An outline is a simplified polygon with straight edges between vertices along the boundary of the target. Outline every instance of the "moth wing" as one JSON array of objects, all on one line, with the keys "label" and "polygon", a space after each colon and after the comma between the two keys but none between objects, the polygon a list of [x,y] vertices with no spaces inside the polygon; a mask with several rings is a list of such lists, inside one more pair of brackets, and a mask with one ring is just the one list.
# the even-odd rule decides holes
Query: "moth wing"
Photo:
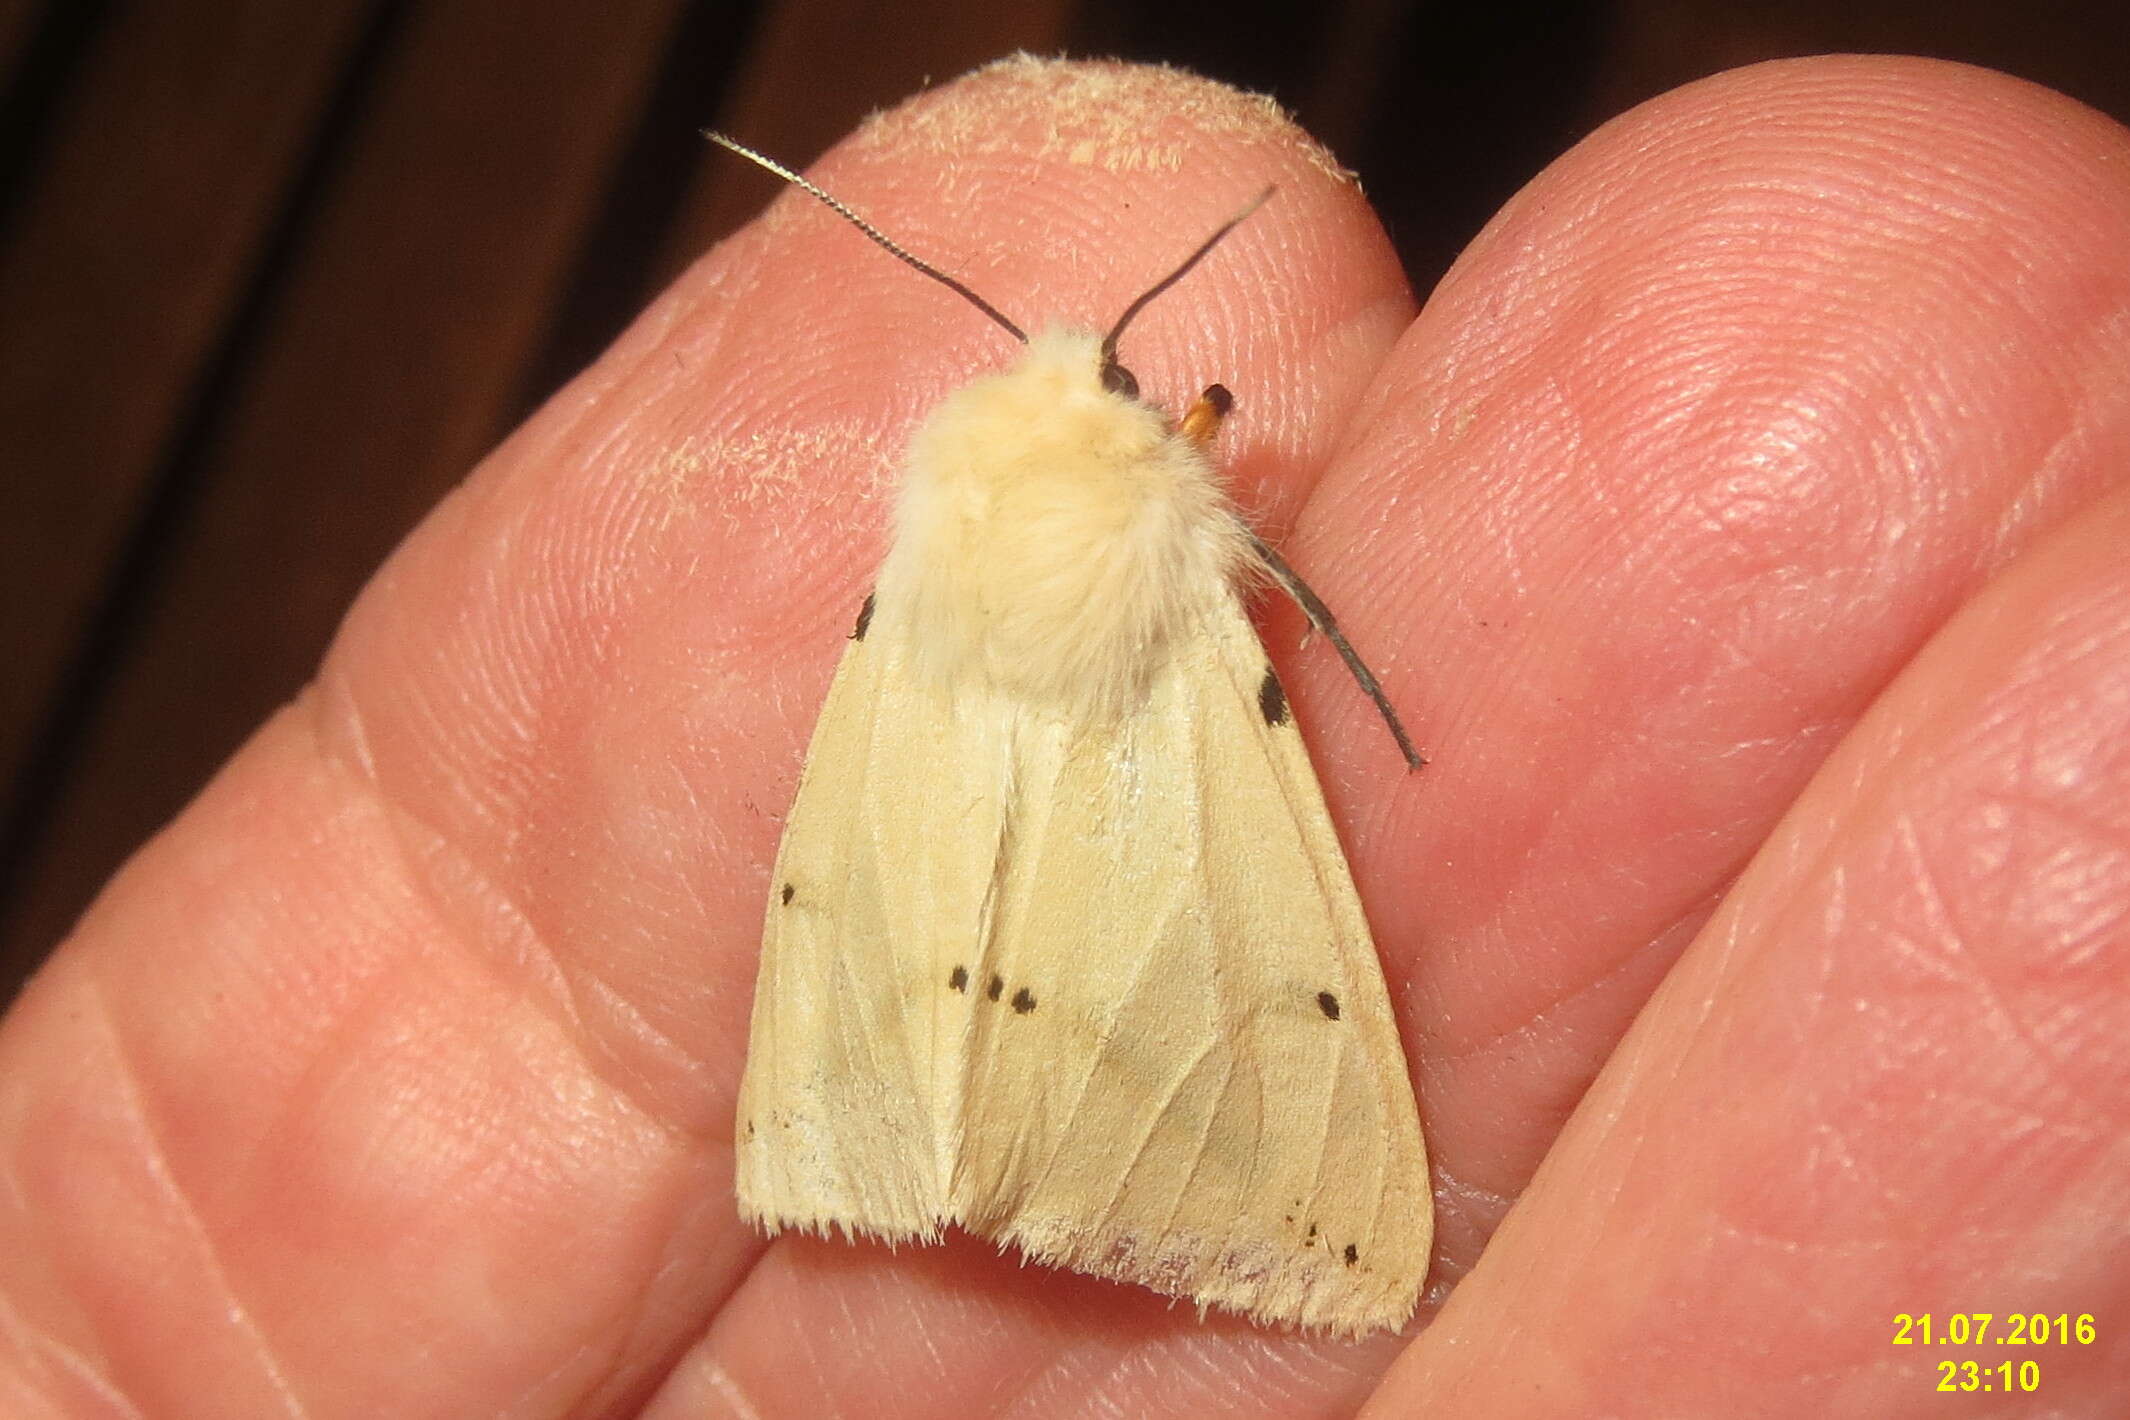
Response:
[{"label": "moth wing", "polygon": [[965,1143],[952,1187],[956,1219],[1044,1260],[1250,1315],[1349,1334],[1401,1325],[1411,1315],[1431,1256],[1431,1193],[1414,1097],[1378,957],[1312,768],[1258,639],[1233,598],[1225,596],[1203,630],[1160,674],[1143,709],[1110,730],[1022,734],[1014,751],[1016,786],[984,974],[987,991],[973,1003]]},{"label": "moth wing", "polygon": [[948,987],[948,954],[970,960],[991,887],[1002,814],[1008,727],[993,715],[947,715],[938,698],[913,684],[889,634],[866,633],[874,605],[869,599],[824,702],[776,860],[736,1125],[736,1188],[743,1216],[773,1232],[785,1227],[933,1240],[948,1217],[947,1183],[956,1147],[968,993]]}]

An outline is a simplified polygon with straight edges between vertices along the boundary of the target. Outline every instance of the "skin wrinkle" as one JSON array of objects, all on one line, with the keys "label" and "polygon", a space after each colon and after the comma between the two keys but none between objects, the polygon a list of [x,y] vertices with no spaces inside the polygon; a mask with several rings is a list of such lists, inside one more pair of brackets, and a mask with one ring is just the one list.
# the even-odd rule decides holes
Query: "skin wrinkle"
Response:
[{"label": "skin wrinkle", "polygon": [[[2130,907],[2090,891],[2082,883],[2077,905],[2093,908],[2106,914],[2078,930],[2076,944],[2066,943],[2054,959],[2063,968],[2089,966],[2099,952],[2106,950],[2108,930],[2119,926]],[[2056,797],[2038,794],[2031,796],[1997,795],[1995,801],[2011,806],[2014,811],[2075,829],[2086,841],[2104,846],[2110,834]],[[2110,849],[2110,858],[2119,861],[2120,855]]]},{"label": "skin wrinkle", "polygon": [[[1633,1177],[1642,1172],[1642,1152],[1647,1146],[1647,1133],[1641,1129],[1628,1133],[1628,1121],[1634,1117],[1624,1110],[1616,1110],[1607,1115],[1596,1115],[1588,1106],[1587,1098],[1576,1106],[1580,1124],[1597,1139],[1620,1153],[1620,1163],[1602,1177],[1604,1208],[1593,1211],[1610,1212]],[[1644,1052],[1622,1051],[1614,1053],[1605,1068],[1620,1098],[1630,1098],[1639,1093],[1638,1078],[1645,1075]],[[1575,1238],[1573,1244],[1586,1254],[1599,1243],[1594,1233]],[[1530,1192],[1531,1183],[1527,1180],[1514,1198],[1518,1199]],[[1581,1185],[1587,1193],[1600,1185],[1586,1181]]]},{"label": "skin wrinkle", "polygon": [[[539,1398],[545,1387],[570,1370],[585,1356],[597,1354],[612,1355],[619,1346],[595,1348],[580,1341],[543,1372],[522,1385],[506,1404],[498,1407],[496,1413],[502,1415],[535,1413],[524,1407],[524,1401]],[[568,1394],[572,1401],[580,1402],[597,1393],[597,1381],[571,1389]]]},{"label": "skin wrinkle", "polygon": [[762,1413],[747,1394],[744,1388],[726,1367],[712,1358],[706,1362],[703,1373],[708,1385],[740,1420],[763,1420]]},{"label": "skin wrinkle", "polygon": [[[454,924],[459,916],[436,890],[421,855],[411,850],[400,825],[413,825],[440,849],[452,853],[452,860],[476,874],[475,886],[487,892],[489,901],[506,908],[513,920],[522,925],[557,984],[566,986],[566,974],[553,953],[545,949],[525,907],[499,888],[493,876],[479,871],[448,834],[389,795],[376,772],[369,736],[360,707],[353,697],[341,697],[337,722],[352,736],[360,752],[352,762],[338,749],[339,737],[329,733],[316,684],[300,694],[305,735],[323,768],[343,770],[342,779],[353,784],[388,829],[399,869],[396,879],[418,893],[422,904],[439,924]],[[504,978],[494,970],[492,953],[467,950],[465,957],[490,964],[490,977],[500,985]],[[557,1023],[581,1033],[582,1019],[573,1013]],[[470,949],[480,945],[453,932],[452,941]]]},{"label": "skin wrinkle", "polygon": [[1065,1356],[1038,1371],[1013,1399],[1010,1409],[1002,1409],[998,1414],[1048,1416],[1058,1413],[1060,1402],[1058,1393],[1069,1383],[1075,1389],[1074,1404],[1087,1414],[1122,1414],[1102,1398],[1098,1388],[1130,1379],[1130,1371],[1148,1372],[1152,1364],[1133,1349],[1115,1354],[1099,1374],[1073,1375],[1064,1364]]},{"label": "skin wrinkle", "polygon": [[[581,964],[574,970],[548,942],[527,909],[448,835],[388,794],[368,765],[368,738],[359,709],[347,698],[340,718],[366,752],[353,761],[336,749],[337,738],[324,732],[314,686],[303,694],[305,732],[320,763],[354,785],[387,828],[399,868],[395,880],[412,890],[431,919],[446,930],[460,960],[481,963],[488,978],[514,1000],[530,999],[570,1045],[571,1055],[589,1079],[596,1082],[679,1147],[694,1147],[694,1135],[663,1116],[635,1088],[641,1084],[619,1074],[613,1054],[591,1049],[602,1034],[590,1028],[580,1004],[579,970],[608,999],[626,1006],[625,995]],[[420,854],[410,850],[402,825],[412,825],[469,874],[471,889],[481,894],[484,905],[501,907],[523,930],[523,951],[499,958],[486,939],[469,939],[457,929],[463,914],[440,893]],[[680,1059],[689,1059],[686,1050],[631,1009],[627,1019]],[[528,990],[526,981],[513,981],[504,969],[506,964],[543,967],[531,977],[552,983],[553,991]]]},{"label": "skin wrinkle", "polygon": [[[586,972],[583,990],[594,994],[606,1013],[632,1029],[631,1039],[646,1040],[677,1058],[693,1061],[679,1041],[661,1031],[623,992],[596,974]],[[639,1116],[663,1126],[670,1139],[692,1148],[698,1141],[693,1132],[678,1124],[666,1126],[645,1101],[632,1098],[625,1090],[616,1090],[633,1104]],[[583,1051],[578,1056],[592,1078],[610,1086],[613,1082],[600,1075]],[[573,995],[580,989],[573,984],[570,989]]]},{"label": "skin wrinkle", "polygon": [[[660,1353],[669,1363],[647,1373],[647,1378],[636,1383],[626,1394],[632,1397],[649,1397],[628,1411],[630,1415],[640,1415],[665,1388],[691,1352],[700,1349],[700,1336],[671,1339]],[[684,1258],[666,1249],[663,1261],[631,1298],[624,1331],[625,1338],[638,1338],[656,1334],[656,1328],[644,1324],[651,1314],[648,1305],[650,1298],[660,1293],[669,1277],[684,1265]],[[754,1258],[738,1272],[718,1303],[720,1307],[753,1272],[765,1250],[757,1249]],[[615,1356],[625,1356],[630,1350],[626,1340],[618,1340],[612,1349]],[[605,1414],[603,1409],[590,1413]]]},{"label": "skin wrinkle", "polygon": [[[376,756],[368,722],[357,697],[345,690],[330,665],[322,668],[318,677],[300,690],[295,702],[303,714],[308,737],[324,763],[347,762],[361,782],[375,783],[378,777]],[[346,753],[335,749],[345,744]]]},{"label": "skin wrinkle", "polygon": [[[1078,1352],[1071,1349],[1060,1349],[1019,1368],[1020,1373],[992,1406],[990,1414],[1003,1417],[1035,1392],[1046,1380],[1064,1373],[1069,1362]],[[965,1338],[980,1342],[995,1339],[1000,1333],[996,1324],[984,1328],[979,1321],[980,1330],[963,1334]],[[965,1309],[957,1307],[955,1318],[957,1325],[962,1323]]]},{"label": "skin wrinkle", "polygon": [[1003,1417],[1013,1412],[1048,1377],[1061,1371],[1070,1353],[1061,1353],[1039,1362],[1018,1378],[1014,1386],[993,1405],[988,1413],[995,1417]]},{"label": "skin wrinkle", "polygon": [[[1692,705],[1720,680],[1727,696],[1742,698],[1737,689],[1749,674],[1754,678],[1755,692],[1751,698],[1762,714],[1775,710],[1787,712],[1791,727],[1778,736],[1764,736],[1742,740],[1728,736],[1719,755],[1727,759],[1756,746],[1774,744],[1793,745],[1805,739],[1813,730],[1806,712],[1817,697],[1798,691],[1805,667],[1798,667],[1785,674],[1772,663],[1780,659],[1779,648],[1763,646],[1756,650],[1753,628],[1763,614],[1765,602],[1758,596],[1733,606],[1728,616],[1701,619],[1715,633],[1700,659],[1701,675],[1683,678],[1670,705]],[[1839,595],[1851,594],[1849,589],[1809,587],[1805,593],[1822,612]],[[1781,588],[1776,595],[1795,593],[1805,581],[1827,586],[1827,579],[1800,578]],[[1744,536],[1732,529],[1715,535],[1737,542]]]},{"label": "skin wrinkle", "polygon": [[[1240,1365],[1227,1350],[1227,1339],[1215,1333],[1181,1334],[1156,1353],[1137,1351],[1125,1353],[1098,1384],[1104,1387],[1089,1398],[1107,1413],[1129,1420],[1138,1420],[1146,1413],[1135,1397],[1149,1389],[1148,1381],[1173,1382],[1181,1376],[1190,1387],[1188,1394],[1174,1404],[1189,1411],[1193,1402],[1208,1402],[1230,1408],[1236,1403],[1238,1389],[1247,1385],[1250,1396],[1262,1395],[1254,1365]],[[1252,1362],[1271,1353],[1271,1347],[1253,1347]]]},{"label": "skin wrinkle", "polygon": [[2004,1134],[2016,1134],[2027,1137],[2046,1134],[2083,1146],[2107,1143],[2117,1138],[2119,1131],[2109,1123],[2094,1127],[2053,1119],[2032,1110],[2021,1109],[1986,1095],[1969,1092],[1955,1096],[1976,1115],[1979,1126]]},{"label": "skin wrinkle", "polygon": [[27,1325],[6,1289],[0,1287],[0,1330],[42,1370],[49,1371],[53,1362],[81,1387],[92,1391],[107,1405],[135,1418],[145,1414],[107,1377],[98,1372],[85,1355],[62,1342],[49,1332]]},{"label": "skin wrinkle", "polygon": [[951,1369],[940,1349],[931,1328],[920,1326],[911,1329],[917,1342],[936,1374],[943,1375],[951,1374]]},{"label": "skin wrinkle", "polygon": [[1007,1394],[1002,1396],[989,1413],[996,1420],[1006,1420],[1017,1415],[1046,1415],[1056,1413],[1050,1397],[1065,1386],[1069,1363],[1077,1353],[1062,1350],[1030,1369]]},{"label": "skin wrinkle", "polygon": [[135,1136],[142,1146],[139,1157],[148,1174],[163,1185],[163,1191],[205,1259],[203,1271],[218,1287],[227,1317],[251,1343],[260,1371],[283,1404],[283,1413],[297,1420],[306,1420],[310,1412],[301,1401],[262,1328],[239,1297],[215,1247],[210,1229],[178,1182],[164,1140],[152,1124],[138,1067],[124,1047],[124,1036],[110,998],[101,981],[91,974],[85,981],[95,1020],[103,1025],[116,1070],[115,1088],[127,1105]]},{"label": "skin wrinkle", "polygon": [[1915,943],[1914,957],[1937,968],[1933,974],[1959,984],[1966,975],[1952,968],[1961,960],[1972,955],[1962,950],[1963,934],[1956,929],[1952,915],[1931,869],[1914,816],[1903,812],[1893,826],[1890,838],[1902,857],[1908,859],[1908,879],[1919,892],[1919,914],[1934,936],[1930,939],[1906,931],[1900,936]]},{"label": "skin wrinkle", "polygon": [[[1839,1180],[1869,1192],[1889,1214],[1915,1205],[1919,1200],[1897,1194],[1887,1183],[1884,1171],[1867,1169],[1862,1153],[1851,1145],[1856,1133],[1843,1110],[1827,1110],[1812,1128],[1814,1143],[1808,1152],[1806,1175],[1815,1178],[1831,1171]],[[1717,1215],[1711,1224],[1733,1236],[1750,1239],[1774,1236],[1750,1230],[1727,1215]],[[1788,1247],[1821,1246],[1802,1239],[1788,1239]],[[1869,1124],[1860,1124],[1855,1127],[1869,1133]]]},{"label": "skin wrinkle", "polygon": [[[799,1353],[796,1364],[789,1366],[792,1373],[818,1379],[833,1374],[835,1369],[824,1364],[819,1350],[829,1337],[838,1335],[864,1337],[869,1334],[857,1325],[849,1298],[843,1289],[837,1288],[830,1299],[838,1314],[834,1319],[812,1327],[783,1327],[786,1343]],[[836,1240],[830,1239],[828,1245],[839,1245]]]},{"label": "skin wrinkle", "polygon": [[[1312,1389],[1308,1384],[1302,1365],[1303,1353],[1292,1352],[1278,1347],[1263,1347],[1253,1356],[1246,1378],[1253,1392],[1261,1393],[1266,1389],[1264,1371],[1270,1370],[1291,1381],[1290,1392],[1305,1393]],[[1307,1358],[1312,1365],[1321,1359],[1312,1353]],[[1353,1373],[1348,1370],[1341,1373],[1351,1379]],[[1245,1379],[1239,1367],[1238,1378]]]},{"label": "skin wrinkle", "polygon": [[[1250,1394],[1262,1394],[1269,1389],[1266,1372],[1272,1372],[1272,1381],[1285,1380],[1284,1393],[1294,1398],[1297,1414],[1302,1406],[1317,1401],[1309,1409],[1321,1412],[1323,1400],[1348,1395],[1361,1380],[1362,1366],[1337,1364],[1346,1357],[1365,1365],[1365,1358],[1380,1354],[1378,1346],[1345,1347],[1337,1351],[1299,1352],[1276,1346],[1259,1346],[1252,1355],[1247,1368],[1235,1371],[1237,1388],[1247,1387]],[[1322,1372],[1322,1379],[1309,1375],[1308,1371]]]},{"label": "skin wrinkle", "polygon": [[[435,826],[387,796],[377,776],[367,723],[354,696],[335,696],[342,712],[334,719],[347,740],[325,732],[323,697],[315,683],[303,693],[305,732],[321,765],[338,769],[362,789],[382,820],[393,827],[391,842],[402,868],[399,880],[413,887],[438,923],[454,920],[407,848],[399,826],[409,822],[448,849],[454,846]],[[698,1143],[690,1132],[660,1114],[624,1080],[604,1069],[590,1047],[595,1033],[578,1028],[585,1018],[577,1003],[578,983],[547,944],[522,908],[491,876],[478,874],[475,882],[494,896],[526,930],[526,939],[562,986],[563,1017],[542,1011],[571,1043],[570,1055],[588,1080],[597,1082],[677,1149],[689,1150]],[[589,973],[590,987],[621,1013],[632,1028],[682,1059],[687,1056],[677,1043],[656,1029],[617,987]],[[454,935],[465,959],[487,964],[491,977],[521,999],[526,993],[499,975],[495,956]],[[647,1313],[658,1276],[654,1274],[630,1294],[628,1304],[639,1317]],[[760,1251],[733,1277],[728,1297],[744,1285],[760,1261]],[[354,745],[353,757],[336,750],[343,742]],[[472,869],[468,855],[454,852],[456,860]],[[607,1052],[603,1060],[619,1064],[615,1056]]]},{"label": "skin wrinkle", "polygon": [[1437,1044],[1429,1053],[1429,1059],[1448,1062],[1467,1061],[1491,1051],[1509,1049],[1518,1043],[1535,1040],[1541,1027],[1551,1018],[1599,992],[1639,964],[1645,953],[1667,940],[1699,915],[1705,919],[1735,886],[1751,854],[1742,856],[1737,866],[1722,876],[1715,885],[1676,912],[1634,950],[1621,953],[1605,970],[1566,991],[1558,993],[1522,1021],[1468,1041],[1462,1048],[1453,1049]]},{"label": "skin wrinkle", "polygon": [[[2023,1048],[2024,1067],[2043,1071],[2060,1096],[2082,1100],[2084,1093],[2064,1074],[2060,1064],[2021,1020],[1987,971],[1983,971],[1981,954],[1962,946],[1969,939],[1953,927],[1953,915],[1938,884],[1913,818],[1904,816],[1897,828],[1898,843],[1909,862],[1913,879],[1923,890],[1926,903],[1935,909],[1936,924],[1941,925],[1940,948],[1930,959],[1948,963],[1969,962],[1973,968],[1963,973],[1948,971],[1945,975],[1982,997],[1994,1019],[2001,1024],[2003,1036]],[[1919,952],[1928,950],[1928,944],[1918,943]]]}]

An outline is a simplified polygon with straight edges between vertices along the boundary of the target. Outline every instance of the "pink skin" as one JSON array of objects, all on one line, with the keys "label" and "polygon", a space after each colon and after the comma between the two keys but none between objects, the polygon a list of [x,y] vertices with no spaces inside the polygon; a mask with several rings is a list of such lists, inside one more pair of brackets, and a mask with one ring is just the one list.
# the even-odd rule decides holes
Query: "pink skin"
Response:
[{"label": "pink skin", "polygon": [[[1263,617],[1376,926],[1433,1148],[1441,1236],[1428,1304],[1409,1335],[1350,1345],[1259,1329],[955,1241],[930,1251],[753,1236],[733,1215],[729,1139],[770,857],[821,692],[880,548],[878,481],[921,408],[1009,351],[997,330],[794,195],[699,265],[410,537],[354,609],[317,682],[124,870],[13,1011],[0,1038],[1,1414],[367,1416],[1328,1414],[1784,1416],[2014,1415],[2038,1400],[1935,1395],[1941,1359],[2037,1360],[2054,1414],[2102,1414],[2130,1376],[2130,914],[2130,140],[2065,99],[1994,75],[1919,61],[1818,59],[1729,73],[1636,109],[1564,157],[1503,211],[1419,315],[1365,205],[1262,112],[1179,76],[1080,68],[995,70],[917,100],[823,162],[818,178],[1011,313],[1098,322],[1269,179],[1280,196],[1135,327],[1125,352],[1149,396],[1177,410],[1214,378],[1240,397],[1222,441],[1239,499],[1334,606],[1435,762],[1411,777],[1335,658],[1280,604]],[[2096,1313],[2094,1344],[1952,1352],[1892,1344],[1896,1312]]]}]

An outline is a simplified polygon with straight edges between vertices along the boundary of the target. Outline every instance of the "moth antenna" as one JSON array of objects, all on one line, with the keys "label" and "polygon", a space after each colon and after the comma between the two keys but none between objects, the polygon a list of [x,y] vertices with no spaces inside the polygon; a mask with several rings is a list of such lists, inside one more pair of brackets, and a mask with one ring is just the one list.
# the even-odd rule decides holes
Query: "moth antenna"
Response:
[{"label": "moth antenna", "polygon": [[1117,343],[1126,326],[1150,303],[1176,283],[1191,270],[1225,237],[1273,196],[1276,186],[1268,186],[1240,211],[1217,229],[1190,255],[1173,270],[1131,302],[1103,339],[1100,349],[1105,366],[1115,366]]},{"label": "moth antenna", "polygon": [[1343,634],[1329,608],[1300,577],[1256,532],[1245,527],[1253,548],[1266,567],[1297,604],[1314,627],[1331,642],[1365,694],[1371,699],[1390,731],[1410,770],[1418,770],[1426,764],[1425,758],[1417,751],[1378,681]]},{"label": "moth antenna", "polygon": [[1024,344],[1029,340],[1023,329],[962,282],[917,257],[880,231],[841,201],[803,176],[765,155],[713,130],[703,130],[703,137],[746,159],[814,197],[894,257],[957,293]]}]

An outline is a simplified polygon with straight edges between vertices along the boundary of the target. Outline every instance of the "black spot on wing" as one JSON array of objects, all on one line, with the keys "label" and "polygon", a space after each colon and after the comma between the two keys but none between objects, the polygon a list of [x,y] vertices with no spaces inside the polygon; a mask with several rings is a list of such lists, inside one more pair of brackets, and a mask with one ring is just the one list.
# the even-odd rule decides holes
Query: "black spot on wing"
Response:
[{"label": "black spot on wing", "polygon": [[1284,724],[1288,721],[1287,701],[1282,687],[1273,669],[1268,664],[1259,688],[1258,701],[1262,716],[1267,725],[1276,726]]},{"label": "black spot on wing", "polygon": [[1358,1252],[1355,1244],[1350,1243],[1344,1248],[1342,1257],[1347,1266],[1354,1266],[1358,1260]]},{"label": "black spot on wing", "polygon": [[968,986],[969,974],[964,966],[958,965],[953,968],[948,979],[948,987],[957,992],[966,992]]},{"label": "black spot on wing", "polygon": [[787,881],[782,887],[780,893],[781,904],[788,905],[792,902],[795,895],[795,886]]},{"label": "black spot on wing", "polygon": [[1036,1000],[1028,988],[1022,987],[1016,991],[1012,999],[1011,1004],[1014,1011],[1019,1014],[1026,1014],[1032,1012],[1036,1005]]},{"label": "black spot on wing", "polygon": [[862,606],[850,639],[861,642],[865,639],[875,608],[875,594],[869,593]]},{"label": "black spot on wing", "polygon": [[987,999],[994,1002],[1000,999],[1004,988],[1003,978],[995,974],[990,979],[986,989]]},{"label": "black spot on wing", "polygon": [[1319,1008],[1327,1019],[1335,1021],[1340,1019],[1341,1015],[1340,1003],[1335,995],[1328,990],[1319,992],[1316,998]]}]

